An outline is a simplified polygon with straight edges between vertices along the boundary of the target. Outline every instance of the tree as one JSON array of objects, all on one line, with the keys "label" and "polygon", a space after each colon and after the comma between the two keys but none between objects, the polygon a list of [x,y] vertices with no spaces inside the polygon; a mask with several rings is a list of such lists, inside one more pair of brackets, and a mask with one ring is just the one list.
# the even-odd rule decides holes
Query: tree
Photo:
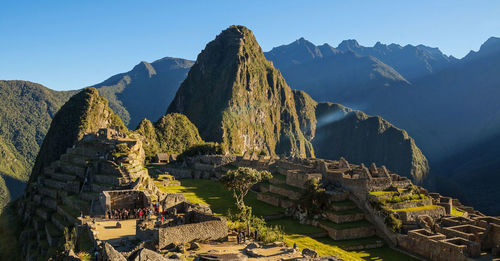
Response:
[{"label": "tree", "polygon": [[305,189],[303,194],[301,198],[301,205],[307,209],[308,209],[310,215],[318,214],[325,210],[328,204],[328,197],[325,192],[325,189],[321,187],[320,181],[316,178],[313,178],[306,181],[305,185]]},{"label": "tree", "polygon": [[233,197],[235,198],[237,207],[241,210],[245,209],[244,198],[247,194],[251,187],[259,182],[272,178],[271,172],[265,170],[263,171],[259,171],[255,169],[246,167],[239,167],[235,170],[230,170],[223,174],[220,181],[227,189],[233,191]]}]

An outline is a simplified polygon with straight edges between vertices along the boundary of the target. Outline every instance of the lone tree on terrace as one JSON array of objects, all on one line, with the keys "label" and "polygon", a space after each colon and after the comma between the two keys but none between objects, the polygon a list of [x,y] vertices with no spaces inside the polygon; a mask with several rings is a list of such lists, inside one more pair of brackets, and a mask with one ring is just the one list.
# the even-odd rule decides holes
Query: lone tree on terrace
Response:
[{"label": "lone tree on terrace", "polygon": [[230,170],[223,174],[220,181],[227,189],[233,191],[233,197],[235,198],[237,207],[241,210],[245,209],[244,197],[246,196],[251,187],[259,182],[272,178],[271,172],[267,171],[259,171],[255,169],[246,167],[239,167],[235,170]]}]

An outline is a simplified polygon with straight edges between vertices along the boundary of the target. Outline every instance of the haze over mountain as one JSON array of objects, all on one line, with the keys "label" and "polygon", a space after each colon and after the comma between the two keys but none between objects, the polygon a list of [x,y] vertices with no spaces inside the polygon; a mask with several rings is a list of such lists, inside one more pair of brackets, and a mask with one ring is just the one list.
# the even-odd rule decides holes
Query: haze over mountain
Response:
[{"label": "haze over mountain", "polygon": [[[266,54],[283,73],[292,88],[302,89],[311,94],[313,98],[332,101],[357,107],[368,113],[381,116],[407,131],[413,137],[431,162],[431,169],[434,164],[437,171],[446,173],[432,173],[434,177],[447,177],[448,172],[455,173],[453,162],[460,165],[464,163],[463,158],[471,148],[485,150],[488,146],[486,140],[493,141],[500,131],[500,87],[500,39],[493,37],[485,42],[477,52],[472,52],[460,60],[443,54],[437,49],[420,45],[402,47],[394,44],[388,45],[377,44],[373,47],[364,47],[351,40],[342,42],[338,48],[324,48],[328,45],[315,46],[302,38],[291,44],[275,48]],[[478,187],[494,189],[497,182],[483,182],[481,178],[475,178],[475,167],[479,173],[485,173],[484,166],[499,180],[497,170],[489,157],[480,157],[471,152],[470,159],[465,160],[471,164],[469,174],[460,171],[460,177],[468,177],[462,181],[472,181],[479,184],[462,189],[462,198],[469,198],[471,204],[482,206],[480,202]],[[355,60],[364,55],[372,55],[389,68],[400,73],[408,84],[395,86],[387,83],[394,78],[366,70],[356,70],[356,68],[368,68]],[[450,174],[450,179],[441,180],[439,187],[449,189],[456,179],[460,185],[462,179]],[[336,71],[344,71],[347,67],[352,74],[347,79],[332,77]],[[345,51],[354,54],[349,61],[334,63],[330,61],[345,57]],[[358,83],[364,79],[379,79],[370,82],[369,88],[371,92],[366,90],[366,86]],[[350,92],[358,95],[343,95],[347,81]],[[500,214],[500,207],[494,211]],[[460,194],[459,189],[455,189],[455,193]],[[351,67],[350,63],[358,63]]]},{"label": "haze over mountain", "polygon": [[[500,39],[492,37],[482,45],[480,49],[459,60],[443,54],[437,49],[424,46],[406,46],[377,44],[373,47],[363,47],[353,41],[345,41],[335,48],[327,44],[316,46],[302,38],[291,44],[274,48],[270,52],[264,53],[283,74],[283,86],[289,83],[291,88],[306,90],[314,99],[349,105],[373,115],[379,115],[403,129],[416,139],[415,145],[421,147],[435,169],[431,176],[441,178],[428,185],[459,194],[457,187],[463,183],[471,184],[461,191],[461,198],[470,199],[470,203],[482,207],[489,207],[487,199],[481,198],[481,190],[493,189],[498,179],[497,163],[494,156],[488,157],[484,155],[498,155],[490,147],[500,132],[499,95]],[[5,168],[1,170],[14,196],[19,194],[52,118],[58,108],[76,92],[56,92],[37,84],[21,81],[1,81],[2,97],[11,97],[2,101],[0,144]],[[167,57],[151,63],[141,62],[129,72],[116,75],[96,86],[101,94],[109,100],[109,105],[133,130],[144,117],[154,121],[162,116],[194,61]],[[293,99],[298,123],[290,125],[299,138],[298,127],[304,138],[304,144],[312,143],[317,157],[327,157],[318,146],[317,105],[298,106],[303,98],[294,91]],[[4,179],[0,179],[0,190],[6,191]],[[293,114],[288,106],[292,99],[287,99],[283,106]],[[393,169],[415,176],[408,171],[393,166]],[[420,76],[411,76],[412,69],[418,71]],[[5,202],[7,193],[2,193]],[[359,115],[354,112],[346,115]],[[239,81],[245,87],[245,81]],[[371,159],[381,165],[380,161]]]},{"label": "haze over mountain", "polygon": [[[317,108],[331,105],[318,104],[305,93],[292,91],[281,75],[266,58],[251,31],[242,26],[231,26],[209,43],[199,56],[169,107],[168,112],[184,113],[198,128],[203,140],[221,142],[227,152],[241,154],[246,152],[261,151],[273,155],[314,156],[314,151],[320,151],[322,157],[336,159],[342,156],[353,162],[369,164],[375,162],[399,173],[413,178],[418,181],[424,177],[428,170],[427,161],[414,142],[406,133],[378,117],[370,117],[360,112],[354,112],[339,105],[342,109],[321,110]],[[336,115],[339,119],[329,119]]]}]

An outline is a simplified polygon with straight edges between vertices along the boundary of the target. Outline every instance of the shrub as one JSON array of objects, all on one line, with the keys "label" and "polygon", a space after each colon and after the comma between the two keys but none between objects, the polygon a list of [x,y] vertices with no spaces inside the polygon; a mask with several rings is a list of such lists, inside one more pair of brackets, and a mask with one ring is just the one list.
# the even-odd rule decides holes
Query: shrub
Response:
[{"label": "shrub", "polygon": [[402,222],[400,219],[396,218],[394,214],[392,213],[388,215],[387,215],[385,219],[385,224],[388,226],[391,231],[396,232],[394,233],[400,232],[402,226]]},{"label": "shrub", "polygon": [[306,188],[304,192],[301,196],[301,205],[308,210],[309,216],[313,216],[322,212],[327,209],[328,203],[328,197],[325,192],[325,189],[321,187],[318,179],[314,178],[308,180],[305,184],[305,188]]},{"label": "shrub", "polygon": [[238,231],[246,231],[249,227],[250,231],[249,232],[254,235],[256,230],[258,234],[258,240],[264,243],[271,243],[277,241],[282,241],[284,233],[282,228],[279,226],[272,226],[267,224],[264,219],[253,215],[251,207],[245,207],[244,209],[235,214],[231,214],[228,210],[228,227],[233,230]]},{"label": "shrub", "polygon": [[179,155],[177,158],[178,161],[183,161],[190,157],[201,155],[213,155],[222,154],[222,148],[220,144],[218,143],[211,142],[207,142],[207,143],[200,144],[192,146]]}]

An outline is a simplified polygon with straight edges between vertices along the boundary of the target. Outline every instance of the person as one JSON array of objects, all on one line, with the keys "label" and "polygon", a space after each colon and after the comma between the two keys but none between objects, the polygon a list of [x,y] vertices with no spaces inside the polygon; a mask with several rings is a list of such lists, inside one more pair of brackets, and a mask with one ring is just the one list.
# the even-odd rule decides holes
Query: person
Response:
[{"label": "person", "polygon": [[254,233],[255,237],[255,241],[258,241],[258,230],[256,229]]},{"label": "person", "polygon": [[237,236],[237,244],[240,244],[241,231],[238,231]]},{"label": "person", "polygon": [[298,247],[296,242],[294,242],[293,247],[293,249],[297,249]]}]

